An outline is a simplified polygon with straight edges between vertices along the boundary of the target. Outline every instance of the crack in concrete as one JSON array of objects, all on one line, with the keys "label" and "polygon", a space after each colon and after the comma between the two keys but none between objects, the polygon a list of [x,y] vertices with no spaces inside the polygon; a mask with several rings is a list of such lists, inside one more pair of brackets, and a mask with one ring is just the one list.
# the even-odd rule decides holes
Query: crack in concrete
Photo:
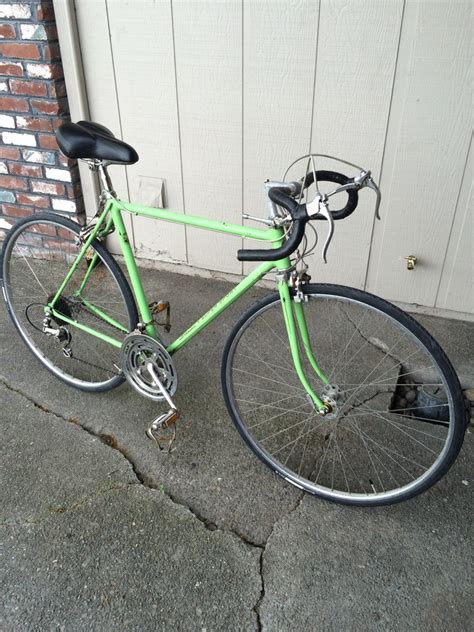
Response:
[{"label": "crack in concrete", "polygon": [[265,596],[265,586],[263,569],[264,553],[266,549],[266,544],[264,549],[262,550],[259,557],[259,571],[261,586],[260,593],[257,601],[252,609],[255,614],[257,627],[258,632],[261,632],[263,629],[263,624],[260,611],[261,604]]},{"label": "crack in concrete", "polygon": [[275,529],[280,521],[286,519],[300,507],[303,500],[306,494],[303,490],[297,499],[297,500],[293,508],[280,518],[273,523],[271,531],[263,545],[255,545],[262,549],[259,558],[259,569],[261,588],[259,597],[252,609],[255,612],[258,632],[263,632],[263,624],[260,609],[266,594],[265,588],[264,567],[265,555],[270,540],[274,533]]},{"label": "crack in concrete", "polygon": [[[46,414],[50,414],[63,421],[74,424],[90,435],[97,438],[105,445],[119,452],[129,464],[139,484],[152,490],[161,492],[174,504],[185,508],[209,531],[221,531],[237,538],[247,546],[260,549],[259,564],[259,572],[261,588],[257,602],[252,608],[256,616],[257,630],[261,631],[263,627],[260,615],[260,606],[265,594],[265,586],[263,570],[264,555],[268,543],[278,522],[293,513],[301,503],[304,493],[298,498],[296,505],[290,511],[275,522],[269,535],[263,544],[251,541],[248,537],[234,529],[220,528],[214,523],[180,500],[172,494],[166,491],[162,485],[157,485],[141,472],[127,449],[120,445],[116,437],[109,433],[97,432],[81,423],[79,419],[72,417],[68,417],[38,402],[30,395],[8,383],[4,377],[0,376],[0,383],[7,389],[26,399],[34,406]],[[125,485],[112,487],[102,491],[91,497],[80,500],[65,508],[60,507],[46,515],[42,519],[27,521],[22,524],[40,524],[52,513],[63,513],[76,509],[95,497],[115,489],[123,488],[135,483],[129,483]],[[3,527],[19,523],[2,523]]]},{"label": "crack in concrete", "polygon": [[386,353],[386,355],[396,362],[401,365],[402,364],[401,360],[391,353],[385,349],[382,345],[378,345],[375,341],[368,338],[362,332],[359,327],[345,311],[346,310],[342,310],[348,320],[363,339],[369,344],[379,351]]},{"label": "crack in concrete", "polygon": [[[67,417],[55,411],[36,401],[32,396],[18,388],[13,387],[0,375],[0,383],[9,390],[23,397],[44,413],[52,415],[58,419],[76,425],[88,434],[99,439],[103,444],[119,452],[129,464],[137,480],[137,483],[127,483],[126,485],[110,487],[89,498],[82,499],[65,508],[58,508],[52,513],[63,513],[76,509],[95,497],[115,489],[125,488],[133,484],[139,484],[152,490],[162,492],[172,503],[187,509],[208,531],[221,531],[237,538],[247,546],[260,549],[259,564],[260,592],[257,600],[252,609],[256,617],[256,628],[259,632],[263,631],[263,623],[260,611],[261,606],[265,597],[265,582],[264,571],[265,555],[270,540],[279,522],[285,519],[298,510],[306,494],[303,490],[298,497],[294,506],[284,515],[279,518],[273,523],[271,531],[263,543],[254,542],[245,535],[233,529],[219,527],[209,519],[202,515],[193,508],[164,489],[163,485],[158,485],[148,478],[138,467],[128,450],[119,443],[116,437],[109,433],[96,431],[82,424],[79,419],[72,417]],[[48,516],[41,519],[36,521],[28,521],[23,524],[41,524]],[[378,394],[370,396],[366,402]],[[9,525],[16,523],[5,523]]]}]

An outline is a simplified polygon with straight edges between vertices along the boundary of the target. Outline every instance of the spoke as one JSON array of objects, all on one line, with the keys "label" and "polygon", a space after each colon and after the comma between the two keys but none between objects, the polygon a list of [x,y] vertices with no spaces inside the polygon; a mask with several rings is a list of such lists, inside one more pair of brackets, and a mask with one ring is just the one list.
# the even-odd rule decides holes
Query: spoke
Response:
[{"label": "spoke", "polygon": [[366,495],[367,493],[366,489],[363,483],[360,479],[358,475],[354,470],[351,464],[348,460],[346,456],[341,452],[341,453],[345,460],[348,467],[352,472],[357,480],[361,488]]},{"label": "spoke", "polygon": [[[367,387],[372,386],[392,386],[390,387],[396,386],[399,378],[405,376],[411,375],[411,373],[404,374],[398,374],[395,376],[397,379],[395,383],[393,381],[389,382],[383,381],[379,381],[369,382],[365,384]],[[347,393],[355,390],[360,387],[361,383],[360,382],[356,384],[350,383],[341,383],[345,386],[349,386],[352,388],[347,388],[341,389],[341,393]],[[444,384],[438,382],[434,383],[426,382],[422,382],[416,386],[423,386],[444,387]],[[426,367],[421,367],[418,369],[419,371],[428,369],[433,368],[437,368],[433,365]],[[341,387],[341,384],[338,385]]]},{"label": "spoke", "polygon": [[[272,333],[279,341],[283,346],[285,348],[290,352],[290,358],[291,356],[291,351],[287,341],[286,341],[280,336],[276,333],[275,329],[270,326],[263,315],[262,314],[261,319],[263,322]],[[293,366],[291,362],[286,358],[285,358],[280,354],[282,353],[278,353],[282,360],[284,360],[290,368]]]},{"label": "spoke", "polygon": [[335,461],[336,452],[337,434],[338,427],[336,423],[336,427],[335,430],[333,434],[334,438],[334,444],[335,442],[333,453],[332,471],[331,478],[331,490],[334,490],[334,481]]},{"label": "spoke", "polygon": [[[283,393],[279,390],[268,389],[264,388],[255,386],[251,384],[245,384],[238,382],[234,382],[234,387],[238,386],[240,387],[252,389],[275,394],[280,395]],[[297,394],[293,395],[289,395],[289,398],[294,397],[303,397],[300,395],[295,395]],[[236,369],[234,370],[238,370],[240,369]]]},{"label": "spoke", "polygon": [[[283,464],[286,468],[286,465],[293,451],[296,446],[298,441],[306,430],[306,423],[301,430],[301,431],[297,439],[294,443],[292,447]],[[310,423],[309,419],[307,419],[307,423]],[[306,437],[306,442],[308,438],[309,437]]]},{"label": "spoke", "polygon": [[[436,436],[418,429],[419,428],[414,428],[393,420],[390,420],[392,424],[411,431],[419,433],[434,439],[438,441],[444,442],[445,439]],[[367,417],[367,412],[356,413],[354,414],[352,410],[351,418],[358,417]],[[382,413],[387,411],[370,411],[376,413]],[[396,411],[388,411],[392,413]],[[377,415],[376,418],[377,420]]]},{"label": "spoke", "polygon": [[[367,380],[387,357],[388,357],[391,352],[397,345],[402,338],[403,334],[394,344],[391,349],[387,351],[381,359],[369,373],[361,384],[358,390],[355,391],[346,401],[340,411],[342,413],[344,409],[347,405],[357,394],[367,382]],[[416,351],[409,355],[406,359],[407,359],[420,351],[417,349]],[[387,372],[388,371],[384,371],[379,377],[379,378]],[[393,367],[389,367],[391,368],[387,370],[393,370]]]},{"label": "spoke", "polygon": [[46,296],[48,296],[48,292],[47,292],[32,268],[28,261],[26,257],[22,254],[22,256],[24,260],[31,272],[42,289]]},{"label": "spoke", "polygon": [[[311,419],[315,417],[315,415],[310,415],[310,416],[290,426],[278,431],[275,433],[259,440],[262,441],[267,441],[283,433],[287,432],[292,429],[297,427]],[[260,422],[259,424],[255,424],[255,426],[249,426],[249,430],[256,426],[261,425]]]},{"label": "spoke", "polygon": [[[307,447],[309,436],[306,432],[306,425],[304,428],[306,435],[305,433],[306,438],[303,449],[302,455],[300,460],[300,464],[298,470],[298,474],[300,477],[301,473],[301,468],[304,462],[304,459]],[[308,418],[308,422],[309,424],[309,420]]]},{"label": "spoke", "polygon": [[[394,476],[392,472],[387,467],[374,450],[372,453],[374,457],[381,465],[393,480],[397,486],[397,487],[401,487],[399,482]],[[365,441],[360,430],[360,428],[357,422],[353,422],[358,431],[361,441]],[[366,445],[367,450],[371,450],[367,444]]]},{"label": "spoke", "polygon": [[[280,417],[288,412],[287,410],[282,410],[284,411],[270,417],[248,427],[249,430]],[[298,409],[308,404],[309,403],[305,402],[289,412],[298,412]],[[295,426],[291,426],[284,430],[279,432],[284,432],[290,429]],[[307,412],[301,411],[300,414],[307,415]],[[271,438],[270,436],[266,438]],[[276,433],[279,434],[281,433]],[[262,439],[265,440],[267,439]]]},{"label": "spoke", "polygon": [[263,362],[269,366],[273,367],[273,368],[289,372],[293,374],[294,376],[295,372],[295,368],[288,368],[273,364],[274,363],[268,363],[265,361],[258,359],[260,358],[255,358],[255,356],[250,356],[246,355],[241,352],[237,353],[239,354],[234,354],[234,357],[240,357],[245,358],[250,360],[254,360],[257,359],[257,361]]},{"label": "spoke", "polygon": [[[253,373],[240,368],[234,367],[234,370],[250,375],[250,376],[269,381],[279,384],[286,387],[291,386],[290,384],[264,376]],[[306,392],[302,390],[304,389],[299,389],[293,386],[292,385],[293,390],[303,393],[305,393]]]},{"label": "spoke", "polygon": [[[314,432],[319,428],[326,422],[324,421],[323,421],[303,435],[279,448],[271,454],[274,455],[278,453],[296,441]],[[312,418],[317,416],[317,414],[315,414]]]},{"label": "spoke", "polygon": [[248,409],[242,412],[246,414],[250,413],[254,413],[259,410],[263,408],[273,408],[277,410],[289,412],[293,412],[296,408],[290,408],[290,409],[283,407],[275,405],[296,397],[293,395],[291,395],[280,399],[271,404],[269,403],[263,403],[257,402],[253,400],[249,400],[242,398],[235,398],[235,400],[244,403],[251,403],[258,404],[256,407]]},{"label": "spoke", "polygon": [[341,466],[346,484],[347,489],[348,493],[352,493],[351,492],[349,484],[344,466],[341,451],[338,443],[336,438],[336,444],[335,444],[337,449]]},{"label": "spoke", "polygon": [[435,452],[423,443],[410,435],[408,432],[406,432],[400,428],[398,424],[385,416],[369,408],[362,405],[362,407],[366,408],[368,412],[375,413],[375,417],[389,423],[391,425],[400,432],[410,438],[415,442],[422,446],[426,450],[430,452],[437,457],[437,453]]},{"label": "spoke", "polygon": [[[92,345],[91,337],[87,336],[81,336],[81,346],[84,346],[94,354],[99,360],[101,362],[108,361],[103,355],[98,352],[95,345]],[[107,372],[111,372],[111,369],[107,369],[103,367],[99,367],[103,370]],[[74,339],[71,344],[74,351]],[[82,361],[79,358],[78,361]]]},{"label": "spoke", "polygon": [[254,350],[256,349],[251,349],[245,341],[241,341],[253,354],[259,361],[266,365],[273,374],[275,376],[280,379],[281,379],[281,375],[266,361]]},{"label": "spoke", "polygon": [[333,439],[333,433],[331,433],[329,439],[329,440],[323,452],[323,457],[318,473],[314,482],[316,485],[319,478],[319,476],[321,472],[327,455],[329,451],[329,448]]},{"label": "spoke", "polygon": [[[357,356],[367,345],[371,344],[369,340],[365,339],[360,333],[357,328],[355,328],[352,336],[348,344],[351,342],[355,334],[359,333],[364,340],[365,341],[362,345],[349,359],[348,364],[352,363],[352,362]],[[375,332],[377,335],[381,329],[385,326],[386,322],[382,320],[382,323]],[[347,344],[342,353],[339,355],[338,364],[343,354],[346,350]],[[345,320],[349,320],[347,316],[344,311],[344,315],[346,316]],[[331,375],[334,373],[335,367],[332,372]],[[369,313],[367,309],[365,314]]]},{"label": "spoke", "polygon": [[[377,376],[377,380],[378,380],[391,371],[397,371],[394,375],[390,377],[385,377],[383,382],[379,382],[386,385],[385,380],[395,380],[395,383],[397,383],[401,377],[409,376],[413,376],[413,371],[406,373],[399,373],[399,367],[403,365],[409,359],[421,351],[420,349],[416,349],[416,350],[401,360],[399,365],[390,367]],[[418,367],[417,370],[418,371],[426,370],[432,368],[438,368],[434,365],[430,365],[427,367]],[[377,384],[378,382],[373,383]],[[378,367],[374,367],[374,369]]]},{"label": "spoke", "polygon": [[[366,439],[372,443],[388,456],[392,460],[402,469],[410,476],[415,480],[415,478],[411,473],[404,469],[402,465],[395,460],[391,455],[392,453],[405,461],[415,465],[425,471],[428,469],[419,463],[402,455],[394,450],[383,446],[369,436],[358,427],[359,431],[364,435]],[[351,422],[349,416],[345,418],[347,418],[350,424]],[[351,431],[348,425],[347,428]]]},{"label": "spoke", "polygon": [[375,475],[378,477],[380,485],[383,491],[385,491],[382,481],[373,461],[370,450],[365,439],[360,431],[360,429],[357,423],[355,425],[359,432],[360,439],[366,450],[373,468]]}]

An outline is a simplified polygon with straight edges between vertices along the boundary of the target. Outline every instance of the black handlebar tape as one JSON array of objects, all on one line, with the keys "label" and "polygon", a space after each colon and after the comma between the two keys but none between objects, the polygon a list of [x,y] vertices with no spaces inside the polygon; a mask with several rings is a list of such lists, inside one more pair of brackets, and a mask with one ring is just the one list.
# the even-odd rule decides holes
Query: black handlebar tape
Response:
[{"label": "black handlebar tape", "polygon": [[290,256],[298,247],[304,235],[306,223],[309,218],[302,218],[300,219],[296,219],[293,223],[291,233],[289,237],[280,248],[272,249],[243,249],[238,251],[237,258],[240,261],[276,261]]},{"label": "black handlebar tape", "polygon": [[[348,200],[345,207],[336,211],[331,211],[331,214],[334,220],[344,219],[354,212],[358,204],[358,191],[355,189],[351,189],[345,192],[348,194]],[[341,186],[354,182],[353,179],[346,176],[341,173],[323,170],[316,171],[316,175],[318,182],[332,182]],[[303,184],[303,189],[309,187],[314,181],[314,176],[312,171],[307,175]],[[323,219],[325,218],[320,217],[319,217],[313,219]]]},{"label": "black handlebar tape", "polygon": [[268,191],[268,195],[271,200],[278,205],[284,208],[289,212],[293,219],[297,219],[297,216],[301,209],[300,205],[290,196],[292,192],[291,188],[281,187],[276,187]]},{"label": "black handlebar tape", "polygon": [[290,195],[293,191],[287,187],[279,187],[271,189],[268,193],[270,199],[278,205],[288,210],[293,220],[291,234],[282,246],[276,249],[247,249],[239,250],[236,258],[240,261],[276,261],[284,258],[292,254],[298,247],[304,235],[306,223],[309,220],[306,209],[306,205],[299,205]]}]

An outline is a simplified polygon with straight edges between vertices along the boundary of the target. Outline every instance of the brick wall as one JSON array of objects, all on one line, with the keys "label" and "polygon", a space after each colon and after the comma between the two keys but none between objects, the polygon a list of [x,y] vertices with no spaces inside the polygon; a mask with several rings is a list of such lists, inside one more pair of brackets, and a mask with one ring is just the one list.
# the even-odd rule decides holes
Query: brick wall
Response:
[{"label": "brick wall", "polygon": [[77,163],[62,156],[59,151],[53,131],[68,117],[69,113],[52,2],[32,2],[6,3],[0,2],[0,133],[2,142],[0,146],[0,240],[15,219],[45,209],[76,216],[81,222],[84,215],[82,196]]}]

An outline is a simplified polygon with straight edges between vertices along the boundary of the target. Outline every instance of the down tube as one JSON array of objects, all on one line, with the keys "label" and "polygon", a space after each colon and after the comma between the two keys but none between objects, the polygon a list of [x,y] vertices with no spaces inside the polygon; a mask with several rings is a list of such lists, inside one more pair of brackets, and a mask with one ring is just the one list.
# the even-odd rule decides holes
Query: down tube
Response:
[{"label": "down tube", "polygon": [[167,348],[168,353],[172,354],[181,348],[186,344],[205,327],[209,324],[231,305],[273,268],[274,268],[274,262],[264,262],[253,271],[246,277],[205,314],[200,318],[187,330],[172,343]]},{"label": "down tube", "polygon": [[324,408],[324,404],[314,392],[305,375],[301,361],[296,329],[296,325],[292,308],[292,302],[288,286],[285,281],[279,281],[278,285],[286,328],[287,330],[289,343],[294,365],[299,378],[306,391],[309,395],[317,408],[320,409]]}]

